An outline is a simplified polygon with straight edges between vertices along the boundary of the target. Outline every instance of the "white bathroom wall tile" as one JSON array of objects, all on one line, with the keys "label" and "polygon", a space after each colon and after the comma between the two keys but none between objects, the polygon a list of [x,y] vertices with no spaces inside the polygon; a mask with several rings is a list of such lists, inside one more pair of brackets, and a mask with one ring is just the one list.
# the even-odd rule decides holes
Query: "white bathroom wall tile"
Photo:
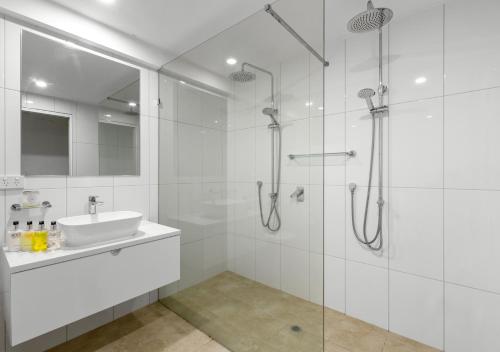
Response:
[{"label": "white bathroom wall tile", "polygon": [[498,318],[500,315],[500,295],[449,284],[445,285],[445,341],[446,351],[459,352],[479,351],[484,352],[497,352],[500,348]]},{"label": "white bathroom wall tile", "polygon": [[20,95],[19,91],[9,90],[11,89],[5,89],[5,150],[5,173],[12,175],[19,175],[21,172],[20,168],[21,164],[21,143],[20,139],[21,133]]},{"label": "white bathroom wall tile", "polygon": [[160,74],[159,81],[159,96],[161,103],[159,107],[159,117],[163,119],[167,119],[173,121],[177,120],[177,107],[178,101],[177,97],[178,91],[178,81],[163,74]]},{"label": "white bathroom wall tile", "polygon": [[0,18],[0,87],[3,88],[5,87],[5,22],[4,18]]},{"label": "white bathroom wall tile", "polygon": [[187,243],[181,245],[181,262],[180,275],[179,290],[183,290],[203,281],[204,275],[204,241],[195,241],[197,242]]},{"label": "white bathroom wall tile", "polygon": [[229,197],[234,204],[233,209],[234,213],[233,224],[234,224],[233,233],[240,236],[255,238],[256,211],[256,186],[252,183],[238,183],[232,185],[234,188],[234,192]]},{"label": "white bathroom wall tile", "polygon": [[[356,156],[351,158],[347,158],[346,163],[346,183],[354,182],[359,186],[367,186],[371,155],[372,118],[366,109],[361,111],[347,113],[346,126],[346,150],[355,150]],[[379,164],[378,159],[378,132],[379,118],[376,118],[375,123],[376,128],[375,139],[375,146],[373,164],[373,174],[372,185],[378,185]],[[388,139],[384,136],[383,146],[384,174],[384,186],[387,186],[388,182]],[[384,116],[383,127],[384,131],[384,135],[387,135],[388,127],[388,118]]]},{"label": "white bathroom wall tile", "polygon": [[[378,34],[376,30],[365,34],[354,34],[348,37],[346,41],[346,103],[347,111],[352,111],[358,109],[367,110],[365,100],[358,98],[358,93],[361,89],[370,88],[377,91],[379,80],[379,74],[378,70],[379,64],[379,49]],[[388,78],[387,62],[388,52],[388,38],[387,29],[383,29],[383,81],[387,86]],[[378,105],[378,98],[375,96],[374,104]],[[384,102],[387,103],[387,97]]]},{"label": "white bathroom wall tile", "polygon": [[[389,153],[390,185],[398,187],[415,187],[438,188],[443,187],[443,98],[432,99],[395,105],[391,105],[389,123],[390,127],[388,132],[390,149]],[[425,142],[421,143],[424,135]]]},{"label": "white bathroom wall tile", "polygon": [[236,253],[235,248],[236,250],[235,240],[235,236],[228,232],[227,237],[227,243],[226,247],[227,251],[227,270],[229,271],[236,272]]},{"label": "white bathroom wall tile", "polygon": [[255,239],[251,238],[244,237],[234,236],[234,256],[233,260],[234,264],[234,271],[238,274],[252,280],[256,279],[255,278],[255,257],[256,253],[255,248]]},{"label": "white bathroom wall tile", "polygon": [[[345,41],[334,37],[333,31],[328,31],[327,28],[325,32],[326,38],[325,46],[326,58],[330,63],[329,67],[325,67],[325,95],[324,110],[325,114],[339,113],[345,111],[346,81]],[[325,22],[326,27],[329,27],[329,21]],[[331,3],[325,3],[327,7]]]},{"label": "white bathroom wall tile", "polygon": [[159,141],[158,158],[159,178],[158,182],[162,184],[176,183],[178,179],[178,153],[179,149],[178,136],[178,124],[169,120],[161,119],[159,121]]},{"label": "white bathroom wall tile", "polygon": [[281,73],[281,103],[282,109],[281,118],[281,122],[308,118],[309,114],[309,57],[305,53],[296,57],[291,58],[282,64]]},{"label": "white bathroom wall tile", "polygon": [[46,351],[53,347],[66,342],[66,327],[62,327],[45,334],[23,343],[17,345],[13,347],[7,342],[6,351],[9,352],[35,352]]},{"label": "white bathroom wall tile", "polygon": [[159,299],[159,291],[157,288],[156,290],[150,291],[149,294],[149,300],[150,304],[152,304],[156,303]]},{"label": "white bathroom wall tile", "polygon": [[[156,118],[149,118],[149,132],[148,136],[149,146],[149,173],[149,179],[148,184],[158,184],[159,182],[159,146],[158,142],[159,132],[159,120]],[[165,152],[167,153],[170,151],[166,150]],[[163,139],[167,136],[162,136]],[[147,141],[143,141],[144,144]]]},{"label": "white bathroom wall tile", "polygon": [[67,187],[70,188],[96,187],[113,187],[113,177],[107,176],[94,176],[96,177],[89,176],[84,177],[67,177]]},{"label": "white bathroom wall tile", "polygon": [[148,70],[148,78],[149,90],[148,95],[149,101],[148,106],[149,110],[147,115],[154,118],[158,118],[158,109],[159,87],[159,72],[152,70]]},{"label": "white bathroom wall tile", "polygon": [[203,128],[201,127],[184,124],[178,124],[178,135],[179,145],[178,149],[179,157],[179,182],[201,182],[202,178],[203,144]]},{"label": "white bathroom wall tile", "polygon": [[265,285],[272,287],[276,289],[280,289],[281,285],[280,275],[281,271],[281,249],[279,244],[256,240],[256,275],[255,280]]},{"label": "white bathroom wall tile", "polygon": [[214,236],[204,239],[204,279],[206,280],[225,271],[227,268],[226,252],[227,238],[225,234]]},{"label": "white bathroom wall tile", "polygon": [[55,98],[57,99],[54,99],[54,111],[56,112],[68,114],[72,115],[71,118],[73,118],[76,113],[76,103],[70,101],[59,99]]},{"label": "white bathroom wall tile", "polygon": [[500,293],[500,283],[498,279],[498,268],[500,264],[498,253],[500,249],[500,239],[497,234],[500,223],[500,219],[497,215],[500,198],[500,192],[496,191],[450,190],[445,190],[444,217],[444,223],[445,249],[444,253],[445,263],[445,277],[447,281],[463,285]]},{"label": "white bathroom wall tile", "polygon": [[203,232],[205,238],[221,235],[226,233],[227,215],[227,191],[224,183],[204,183],[202,186],[201,217],[204,221]]},{"label": "white bathroom wall tile", "polygon": [[443,322],[444,318],[443,313],[444,306],[443,287],[443,282],[424,278],[394,271],[390,271],[389,306],[389,320],[390,324],[389,329],[393,332],[441,350],[443,349]]},{"label": "white bathroom wall tile", "polygon": [[300,185],[309,183],[309,169],[310,161],[308,157],[292,159],[288,158],[289,154],[309,154],[309,123],[308,119],[303,119],[301,120],[289,121],[282,124],[282,177],[282,183],[298,184]]},{"label": "white bathroom wall tile", "polygon": [[149,221],[151,221],[157,223],[159,220],[159,186],[157,185],[150,185],[149,188]]},{"label": "white bathroom wall tile", "polygon": [[[241,83],[233,81],[233,97],[229,104],[228,128],[231,130],[240,129],[247,129],[245,128],[255,127],[256,103],[256,81]],[[249,71],[253,71],[252,69],[248,69]]]},{"label": "white bathroom wall tile", "polygon": [[113,319],[113,308],[109,308],[85,318],[78,321],[72,323],[67,326],[67,339],[70,340],[79,336],[85,333],[95,329],[112,321]]},{"label": "white bathroom wall tile", "polygon": [[445,93],[449,94],[486,88],[500,85],[500,70],[498,70],[500,58],[500,48],[492,43],[500,42],[500,35],[496,26],[496,15],[500,10],[500,3],[496,1],[484,0],[472,2],[464,0],[447,0],[445,14],[445,71],[446,76]]},{"label": "white bathroom wall tile", "polygon": [[309,226],[308,231],[309,235],[308,244],[308,251],[320,254],[324,254],[324,214],[325,216],[324,207],[324,200],[326,201],[328,195],[324,194],[324,187],[319,185],[312,185],[308,187],[308,218],[309,216],[308,223]]},{"label": "white bathroom wall tile", "polygon": [[[412,12],[411,16],[406,16],[402,19],[391,22],[390,27],[389,39],[390,43],[389,51],[390,100],[392,104],[407,101],[411,101],[443,95],[443,5],[438,5],[416,12]],[[422,18],[427,19],[422,22]]]},{"label": "white bathroom wall tile", "polygon": [[145,220],[149,218],[149,186],[119,186],[114,188],[114,206],[113,210],[118,211],[127,211],[125,210],[136,211],[142,213]]},{"label": "white bathroom wall tile", "polygon": [[256,179],[265,183],[271,183],[271,145],[272,130],[265,126],[258,126],[255,130],[255,159]]},{"label": "white bathroom wall tile", "polygon": [[[0,232],[1,230],[3,234],[6,234],[7,229],[6,225],[6,221],[7,221],[5,208],[9,206],[10,206],[10,204],[6,204],[6,192],[4,191],[0,191]],[[5,236],[0,236],[0,243],[3,247],[5,240]],[[2,335],[3,335],[0,330],[0,342],[2,342]],[[0,324],[0,327],[2,327],[2,324]]]},{"label": "white bathroom wall tile", "polygon": [[[179,211],[178,206],[178,184],[170,184],[168,185],[159,185],[158,204],[158,209],[159,223],[167,226],[174,227],[178,227],[178,215]],[[185,236],[183,232],[181,237]]]},{"label": "white bathroom wall tile", "polygon": [[225,164],[226,166],[226,179],[228,182],[232,182],[236,181],[236,154],[237,156],[236,150],[236,146],[238,142],[236,138],[236,131],[227,131],[226,138],[227,138],[226,145],[226,160]]},{"label": "white bathroom wall tile", "polygon": [[207,128],[203,132],[203,158],[202,162],[203,178],[203,182],[223,182],[226,178],[225,163],[226,159],[225,155],[226,149],[226,132],[224,131]]},{"label": "white bathroom wall tile", "polygon": [[[283,184],[281,187],[281,207],[282,213],[281,244],[303,250],[308,250],[308,239],[309,235],[308,231],[309,225],[309,221],[308,217],[309,213],[309,203],[310,201],[309,186],[305,185],[298,185]],[[302,202],[297,201],[297,198],[289,196],[296,191],[298,187],[304,187],[304,201]]]},{"label": "white bathroom wall tile", "polygon": [[[389,235],[388,226],[388,207],[387,203],[388,197],[388,192],[386,188],[383,195],[385,202],[383,209],[382,229],[383,247],[382,251],[374,251],[370,249],[365,245],[361,244],[356,238],[352,227],[351,210],[351,193],[348,187],[346,190],[346,258],[355,261],[365,263],[384,268],[388,267],[388,239]],[[363,230],[363,222],[365,211],[366,195],[367,187],[357,187],[355,193],[354,202],[355,200],[355,223],[358,234],[364,241]],[[367,224],[367,236],[368,240],[372,240],[376,233],[378,221],[378,207],[377,203],[378,193],[377,188],[373,186],[370,200],[369,213]],[[379,243],[378,240],[373,244]]]},{"label": "white bathroom wall tile", "polygon": [[113,211],[113,187],[86,187],[84,188],[68,188],[67,193],[67,216],[71,216],[88,214],[88,198],[91,194],[99,197],[98,200],[104,203],[99,205],[97,210],[98,212]]},{"label": "white bathroom wall tile", "polygon": [[[443,279],[443,190],[403,188],[390,188],[390,200],[386,203],[389,208],[389,226],[390,230],[389,243],[389,262],[390,268],[409,273],[441,280]],[[422,253],[425,253],[425,260],[422,260]]]},{"label": "white bathroom wall tile", "polygon": [[[329,115],[325,116],[324,129],[324,147],[325,153],[335,153],[347,151],[346,148],[346,132],[345,127],[346,119],[345,114]],[[334,156],[326,156],[324,160],[324,183],[328,185],[345,185],[345,179],[346,163],[349,163],[349,157],[336,155]]]},{"label": "white bathroom wall tile", "polygon": [[325,255],[324,258],[324,267],[325,273],[324,278],[325,306],[340,312],[345,313],[346,295],[346,260]]},{"label": "white bathroom wall tile", "polygon": [[319,305],[323,305],[324,282],[323,267],[324,259],[322,254],[313,253],[309,253],[309,300],[314,303]]},{"label": "white bathroom wall tile", "polygon": [[[6,121],[5,89],[0,88],[0,173],[5,175],[6,159],[7,157],[5,152],[6,150],[6,132],[5,134]],[[2,40],[0,37],[0,42]],[[1,27],[1,21],[0,24]]]},{"label": "white bathroom wall tile", "polygon": [[25,177],[25,181],[24,186],[25,189],[33,189],[52,188],[50,189],[57,188],[66,188],[67,184],[67,176],[31,176],[29,177]]},{"label": "white bathroom wall tile", "polygon": [[115,306],[114,307],[114,319],[117,319],[130,313],[134,311],[149,305],[149,293],[144,294],[124,302]]},{"label": "white bathroom wall tile", "polygon": [[308,104],[309,112],[308,117],[322,117],[324,110],[324,69],[326,69],[323,64],[323,63],[318,60],[311,54],[309,54],[309,99]]},{"label": "white bathroom wall tile", "polygon": [[21,26],[10,21],[5,21],[5,88],[19,91],[21,82],[21,35],[22,31]]},{"label": "white bathroom wall tile", "polygon": [[178,184],[178,225],[182,232],[181,243],[187,243],[201,240],[203,237],[204,228],[205,223],[201,213],[202,209],[201,205],[202,199],[202,184]]},{"label": "white bathroom wall tile", "polygon": [[324,126],[324,121],[323,117],[313,117],[309,119],[309,153],[314,154],[318,154],[320,155],[308,157],[307,159],[309,167],[309,184],[318,185],[322,185],[324,182],[324,170],[325,158],[321,157],[324,150],[324,131],[326,133]]},{"label": "white bathroom wall tile", "polygon": [[184,85],[180,84],[178,88],[178,121],[181,122],[199,126],[202,126],[203,109],[201,105],[203,92],[195,87],[188,85]]},{"label": "white bathroom wall tile", "polygon": [[282,290],[293,295],[307,300],[309,296],[308,287],[309,289],[309,263],[308,252],[298,249],[285,246],[281,246],[281,278]]},{"label": "white bathroom wall tile", "polygon": [[226,98],[215,94],[212,94],[208,92],[203,92],[205,93],[201,96],[201,100],[203,112],[202,121],[202,125],[208,128],[220,130],[222,131],[227,129],[227,102]]},{"label": "white bathroom wall tile", "polygon": [[341,258],[345,258],[346,253],[345,249],[346,241],[346,225],[351,223],[346,223],[346,192],[344,186],[325,186],[324,191],[325,193],[324,198],[325,210],[323,215],[325,227],[324,240],[324,253],[333,256]]},{"label": "white bathroom wall tile", "polygon": [[255,129],[249,129],[239,130],[234,133],[235,153],[235,180],[242,182],[255,182]]},{"label": "white bathroom wall tile", "polygon": [[139,68],[140,77],[139,100],[140,114],[145,116],[149,116],[150,104],[150,97],[149,93],[150,87],[150,81],[149,76],[150,74],[148,69],[144,68]]},{"label": "white bathroom wall tile", "polygon": [[67,192],[66,188],[60,188],[56,189],[40,189],[39,198],[40,201],[48,201],[51,203],[52,207],[42,211],[45,217],[46,225],[50,224],[50,221],[55,221],[60,218],[65,217],[67,213]]},{"label": "white bathroom wall tile", "polygon": [[362,320],[380,327],[384,329],[388,329],[388,270],[356,262],[347,261],[346,280],[346,314]]},{"label": "white bathroom wall tile", "polygon": [[444,171],[445,175],[444,184],[446,188],[487,189],[500,189],[500,166],[498,162],[496,153],[490,151],[500,149],[500,140],[498,136],[500,129],[500,121],[498,117],[500,110],[498,103],[500,99],[500,88],[445,97],[445,111],[446,117],[444,127],[444,154],[445,162]]}]

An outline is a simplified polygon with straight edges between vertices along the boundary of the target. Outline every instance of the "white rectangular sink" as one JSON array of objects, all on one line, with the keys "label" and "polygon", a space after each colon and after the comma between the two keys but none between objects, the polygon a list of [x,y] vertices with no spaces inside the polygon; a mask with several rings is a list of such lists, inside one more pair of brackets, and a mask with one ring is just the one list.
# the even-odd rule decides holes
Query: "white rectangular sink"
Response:
[{"label": "white rectangular sink", "polygon": [[106,212],[90,215],[85,215],[62,218],[58,220],[59,227],[63,233],[66,247],[73,247],[86,246],[95,243],[110,241],[132,236],[136,234],[142,218],[142,213],[131,211],[117,211],[115,212]]}]

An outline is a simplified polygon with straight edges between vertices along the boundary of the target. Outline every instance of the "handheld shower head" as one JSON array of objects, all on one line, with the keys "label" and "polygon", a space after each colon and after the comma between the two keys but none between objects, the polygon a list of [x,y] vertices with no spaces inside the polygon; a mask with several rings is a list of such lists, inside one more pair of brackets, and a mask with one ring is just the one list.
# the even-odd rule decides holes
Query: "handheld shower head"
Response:
[{"label": "handheld shower head", "polygon": [[368,108],[370,111],[374,110],[374,105],[371,98],[375,95],[375,91],[373,89],[369,88],[364,88],[358,92],[358,97],[365,100],[368,106]]}]

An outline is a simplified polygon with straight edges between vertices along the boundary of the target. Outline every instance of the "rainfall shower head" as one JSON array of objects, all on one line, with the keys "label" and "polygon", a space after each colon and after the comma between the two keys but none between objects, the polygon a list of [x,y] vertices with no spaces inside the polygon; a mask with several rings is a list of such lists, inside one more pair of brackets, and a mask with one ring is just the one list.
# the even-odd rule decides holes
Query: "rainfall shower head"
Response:
[{"label": "rainfall shower head", "polygon": [[370,111],[374,110],[374,106],[371,98],[375,95],[375,91],[373,89],[369,88],[364,88],[358,92],[358,97],[365,100],[367,104]]},{"label": "rainfall shower head", "polygon": [[255,73],[247,71],[246,71],[242,68],[241,70],[231,73],[229,76],[230,79],[235,82],[244,83],[253,81],[256,77]]},{"label": "rainfall shower head", "polygon": [[375,30],[379,30],[385,25],[389,23],[393,16],[393,11],[388,8],[375,8],[371,0],[369,0],[367,4],[367,10],[355,16],[349,21],[347,25],[347,29],[351,32],[356,33],[361,33],[370,31]]}]

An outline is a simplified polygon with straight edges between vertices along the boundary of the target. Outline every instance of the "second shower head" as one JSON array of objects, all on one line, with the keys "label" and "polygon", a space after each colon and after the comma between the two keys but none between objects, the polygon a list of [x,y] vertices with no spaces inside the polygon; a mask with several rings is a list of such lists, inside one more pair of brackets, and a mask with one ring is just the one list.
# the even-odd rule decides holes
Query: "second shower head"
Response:
[{"label": "second shower head", "polygon": [[374,105],[371,98],[375,95],[375,91],[373,89],[369,88],[364,88],[358,92],[358,97],[365,100],[368,106],[368,108],[370,111],[374,110]]}]

